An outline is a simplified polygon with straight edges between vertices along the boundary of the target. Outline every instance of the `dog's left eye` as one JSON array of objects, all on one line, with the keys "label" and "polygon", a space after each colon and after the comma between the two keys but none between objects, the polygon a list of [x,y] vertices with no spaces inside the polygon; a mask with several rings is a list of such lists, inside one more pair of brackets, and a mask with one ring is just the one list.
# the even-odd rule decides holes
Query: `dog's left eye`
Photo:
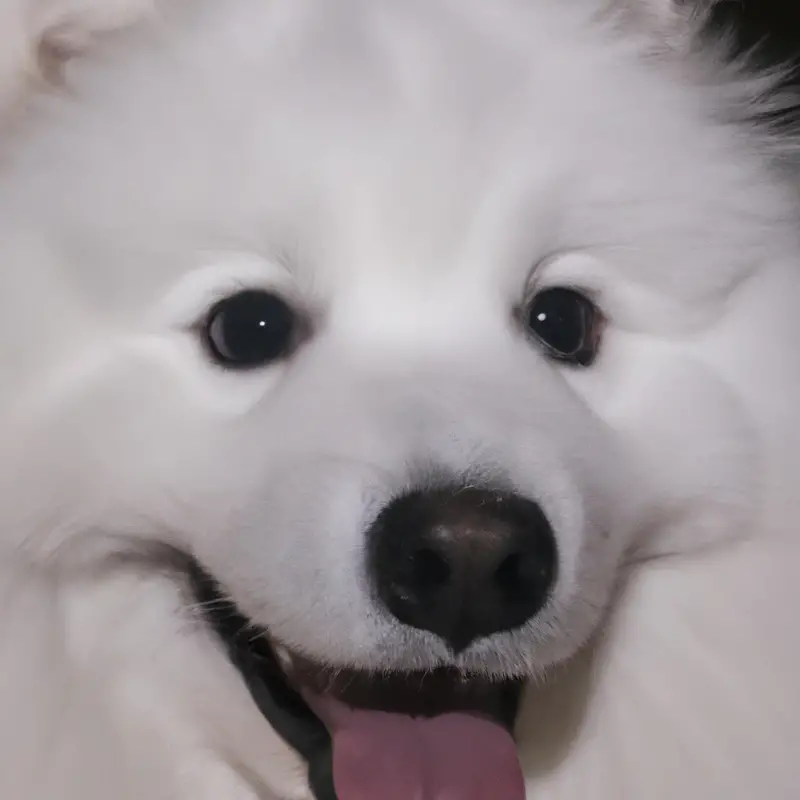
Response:
[{"label": "dog's left eye", "polygon": [[296,316],[291,307],[277,295],[263,290],[245,290],[220,301],[214,306],[206,319],[204,330],[204,336],[208,351],[217,363],[228,368],[246,369],[263,366],[287,355],[291,350],[295,340]]},{"label": "dog's left eye", "polygon": [[577,366],[590,366],[598,354],[602,330],[603,316],[597,307],[588,297],[573,289],[558,287],[543,290],[535,296],[527,308],[525,320],[530,331],[545,347],[548,354],[555,359]]}]

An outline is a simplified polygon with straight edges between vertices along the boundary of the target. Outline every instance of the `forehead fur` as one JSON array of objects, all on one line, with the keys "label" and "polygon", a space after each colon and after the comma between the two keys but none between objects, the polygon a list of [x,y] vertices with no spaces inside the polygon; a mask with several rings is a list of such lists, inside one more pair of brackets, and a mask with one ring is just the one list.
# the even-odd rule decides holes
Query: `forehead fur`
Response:
[{"label": "forehead fur", "polygon": [[[651,37],[623,35],[601,2],[429,0],[394,1],[236,0],[236,4],[201,2],[181,6],[73,65],[67,77],[68,95],[46,100],[39,112],[52,116],[44,138],[29,137],[15,157],[28,196],[0,197],[4,216],[58,236],[76,274],[90,273],[92,290],[117,294],[117,299],[148,301],[210,249],[235,248],[290,255],[298,271],[324,292],[342,264],[351,277],[384,264],[427,270],[468,263],[520,276],[548,253],[575,249],[607,252],[630,277],[687,299],[722,290],[780,248],[781,237],[765,235],[765,228],[782,224],[787,202],[779,186],[765,179],[766,158],[746,140],[750,133],[725,117],[726,89],[709,66],[654,55]],[[668,264],[682,261],[679,282]]]}]

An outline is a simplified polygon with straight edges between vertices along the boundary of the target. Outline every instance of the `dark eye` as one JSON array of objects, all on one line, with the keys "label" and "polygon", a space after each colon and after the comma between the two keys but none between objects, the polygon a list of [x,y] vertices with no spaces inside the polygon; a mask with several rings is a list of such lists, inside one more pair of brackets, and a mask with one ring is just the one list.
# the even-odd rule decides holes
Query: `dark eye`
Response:
[{"label": "dark eye", "polygon": [[591,300],[579,292],[572,289],[558,287],[544,290],[534,297],[527,310],[525,320],[530,331],[542,343],[553,358],[578,366],[590,366],[596,357],[599,349],[603,319],[602,314]]},{"label": "dark eye", "polygon": [[222,300],[215,305],[206,319],[204,333],[208,349],[216,362],[225,367],[242,369],[253,368],[266,365],[288,354],[294,343],[297,324],[296,315],[287,303],[275,294],[259,290],[246,290]]}]

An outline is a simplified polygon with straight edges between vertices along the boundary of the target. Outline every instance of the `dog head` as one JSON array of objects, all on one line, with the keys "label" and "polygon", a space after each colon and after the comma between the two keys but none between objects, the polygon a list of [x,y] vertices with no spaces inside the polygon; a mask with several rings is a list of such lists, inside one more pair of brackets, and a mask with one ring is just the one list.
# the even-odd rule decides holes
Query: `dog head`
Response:
[{"label": "dog head", "polygon": [[755,274],[793,253],[785,191],[770,175],[767,154],[726,117],[721,87],[701,80],[702,68],[653,54],[650,36],[622,36],[595,3],[339,3],[238,1],[181,7],[69,66],[64,77],[70,94],[43,100],[0,188],[8,308],[2,355],[6,371],[3,477],[11,503],[3,516],[14,545],[55,561],[78,551],[95,559],[157,543],[187,555],[202,600],[225,600],[235,617],[261,632],[291,688],[309,698],[326,686],[348,705],[359,705],[337,681],[360,686],[364,706],[387,710],[390,681],[432,671],[454,684],[474,682],[507,727],[513,720],[483,683],[526,680],[574,654],[598,628],[625,562],[702,546],[739,533],[754,514],[759,437],[737,381],[736,359],[754,340],[735,301]]}]

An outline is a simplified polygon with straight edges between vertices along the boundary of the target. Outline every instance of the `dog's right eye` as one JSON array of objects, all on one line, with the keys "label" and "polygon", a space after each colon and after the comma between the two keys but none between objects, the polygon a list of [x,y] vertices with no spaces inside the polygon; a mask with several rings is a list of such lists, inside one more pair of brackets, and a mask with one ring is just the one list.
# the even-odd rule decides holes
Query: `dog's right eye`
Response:
[{"label": "dog's right eye", "polygon": [[245,290],[220,301],[212,308],[206,319],[203,332],[207,349],[216,363],[229,369],[251,369],[266,365],[288,355],[294,344],[297,325],[296,316],[291,307],[279,296],[263,290]]}]

